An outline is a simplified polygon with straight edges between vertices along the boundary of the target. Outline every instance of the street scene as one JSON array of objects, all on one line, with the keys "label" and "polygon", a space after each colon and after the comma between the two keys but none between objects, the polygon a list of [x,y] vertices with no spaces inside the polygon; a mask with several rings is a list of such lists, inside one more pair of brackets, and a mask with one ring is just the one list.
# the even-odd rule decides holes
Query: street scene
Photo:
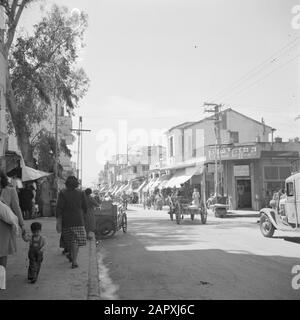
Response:
[{"label": "street scene", "polygon": [[[300,300],[300,77],[300,3],[294,0],[205,0],[106,0],[102,1],[62,0],[0,0],[0,300],[96,300],[109,303],[113,301],[208,300]],[[124,315],[129,310],[137,314],[135,309],[114,309],[113,304],[103,314]]]},{"label": "street scene", "polygon": [[259,230],[257,214],[250,212],[235,213],[221,221],[209,213],[207,225],[202,225],[199,218],[192,221],[186,218],[180,226],[170,220],[166,211],[145,210],[139,207],[130,207],[128,218],[130,229],[126,235],[119,234],[101,244],[98,254],[101,260],[100,267],[101,294],[104,299],[141,300],[184,300],[249,299],[258,300],[277,299],[281,300],[294,299],[299,299],[299,293],[291,287],[293,277],[292,268],[299,263],[299,256],[300,234],[291,232],[283,233],[279,231],[274,239],[263,238]]}]

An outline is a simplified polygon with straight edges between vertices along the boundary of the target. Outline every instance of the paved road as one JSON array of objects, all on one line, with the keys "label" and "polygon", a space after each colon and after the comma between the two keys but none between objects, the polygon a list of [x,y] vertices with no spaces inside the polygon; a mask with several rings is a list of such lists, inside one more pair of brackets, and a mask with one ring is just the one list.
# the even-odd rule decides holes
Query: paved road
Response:
[{"label": "paved road", "polygon": [[300,265],[300,234],[291,232],[287,233],[275,232],[275,238],[269,239],[262,237],[257,222],[257,218],[247,218],[243,217],[219,219],[209,215],[207,225],[202,225],[198,217],[194,222],[186,218],[180,226],[169,220],[168,214],[164,211],[145,211],[140,208],[131,208],[128,212],[128,233],[124,235],[121,230],[113,238],[104,240],[99,247],[98,256],[100,267],[101,294],[102,299],[137,300],[185,299],[189,300],[212,299],[300,299],[300,290],[294,290],[291,285],[293,276],[291,270],[294,265]]}]

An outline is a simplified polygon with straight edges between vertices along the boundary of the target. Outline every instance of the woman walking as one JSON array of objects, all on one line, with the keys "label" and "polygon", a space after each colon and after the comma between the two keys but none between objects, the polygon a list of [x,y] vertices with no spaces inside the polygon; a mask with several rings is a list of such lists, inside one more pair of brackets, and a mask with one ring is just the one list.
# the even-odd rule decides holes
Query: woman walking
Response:
[{"label": "woman walking", "polygon": [[[6,175],[0,170],[0,200],[9,207],[16,216],[18,220],[19,225],[23,233],[25,232],[23,219],[21,210],[19,206],[19,201],[18,197],[17,192],[14,188],[8,185],[8,179]],[[17,234],[14,230],[12,226],[6,223],[2,220],[0,220],[0,266],[6,268],[7,264],[7,256],[14,254],[17,250],[16,242]]]},{"label": "woman walking", "polygon": [[77,268],[78,266],[77,260],[79,248],[81,246],[86,246],[86,233],[85,228],[84,217],[87,213],[87,207],[86,198],[83,192],[77,189],[79,185],[77,178],[73,176],[67,178],[65,185],[67,187],[59,193],[57,204],[57,209],[56,213],[58,220],[61,220],[62,230],[62,238],[67,250],[68,254],[67,256],[70,262],[72,262],[72,268]]}]

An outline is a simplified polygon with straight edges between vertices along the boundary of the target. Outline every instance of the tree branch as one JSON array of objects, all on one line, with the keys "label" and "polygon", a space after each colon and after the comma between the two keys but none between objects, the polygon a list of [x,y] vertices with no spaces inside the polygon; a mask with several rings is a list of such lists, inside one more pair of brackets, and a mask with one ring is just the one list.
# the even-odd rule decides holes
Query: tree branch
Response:
[{"label": "tree branch", "polygon": [[[12,17],[13,20],[11,21],[12,23],[9,27],[9,29],[7,33],[7,40],[4,47],[5,54],[5,58],[7,59],[11,46],[13,42],[16,31],[16,28],[20,19],[22,13],[26,5],[30,0],[22,0],[22,1],[16,14],[15,17]],[[17,6],[18,2],[18,0],[14,0],[13,6]],[[12,16],[12,12],[11,10],[9,18]],[[16,9],[17,8],[13,9],[16,10]]]}]

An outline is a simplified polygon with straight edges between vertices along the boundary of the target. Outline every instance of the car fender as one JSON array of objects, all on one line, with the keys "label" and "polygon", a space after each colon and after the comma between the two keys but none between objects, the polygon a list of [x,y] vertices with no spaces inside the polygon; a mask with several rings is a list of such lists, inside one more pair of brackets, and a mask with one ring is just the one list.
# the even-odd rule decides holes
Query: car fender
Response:
[{"label": "car fender", "polygon": [[268,215],[266,216],[268,217],[270,221],[277,230],[278,226],[278,222],[277,224],[275,217],[275,213],[273,209],[267,208],[265,208],[260,210],[260,216],[262,216],[262,214]]}]

